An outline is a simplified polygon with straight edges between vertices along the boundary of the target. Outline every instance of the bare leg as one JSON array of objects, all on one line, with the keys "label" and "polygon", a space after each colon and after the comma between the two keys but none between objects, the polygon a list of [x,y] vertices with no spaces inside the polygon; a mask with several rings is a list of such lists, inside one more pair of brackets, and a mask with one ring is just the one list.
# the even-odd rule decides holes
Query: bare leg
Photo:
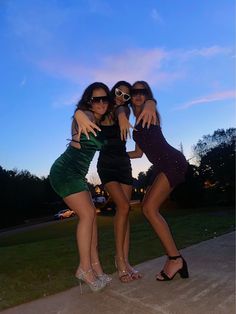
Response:
[{"label": "bare leg", "polygon": [[[95,211],[93,203],[92,203],[90,194],[86,190],[78,193],[72,194],[64,198],[65,203],[77,214],[79,218],[79,222],[78,222],[76,235],[78,250],[79,251],[80,263],[77,272],[80,267],[83,271],[87,271],[91,269],[91,250],[93,229],[95,218]],[[95,279],[93,272],[88,272],[86,279],[90,282],[94,281]]]},{"label": "bare leg", "polygon": [[110,283],[112,281],[112,277],[104,273],[100,262],[98,251],[98,240],[97,221],[97,217],[96,215],[94,221],[93,226],[93,230],[91,248],[91,264],[93,271],[98,279],[106,285]]},{"label": "bare leg", "polygon": [[[127,226],[125,234],[124,244],[123,249],[123,253],[126,261],[128,261],[129,252],[130,238],[130,227],[129,218],[127,221]],[[127,199],[127,201],[129,204],[130,205],[131,196],[132,192],[132,186],[130,185],[120,184],[121,187]]]},{"label": "bare leg", "polygon": [[[159,237],[166,251],[168,256],[176,256],[180,254],[177,248],[168,225],[165,220],[159,212],[160,206],[166,199],[172,190],[170,186],[167,178],[163,172],[160,175],[159,174],[150,188],[147,192],[143,201],[143,212],[146,217]],[[166,264],[164,269],[166,274],[170,277],[178,270],[182,267],[183,264],[182,259],[178,259],[174,260],[168,260]],[[162,275],[158,274],[158,278],[162,279]]]},{"label": "bare leg", "polygon": [[130,240],[130,223],[128,219],[127,226],[125,235],[124,248],[124,257],[127,262],[129,261],[129,256]]},{"label": "bare leg", "polygon": [[91,261],[92,267],[96,272],[99,275],[103,274],[103,270],[100,261],[98,251],[98,238],[97,223],[97,219],[96,215],[94,220],[93,227],[92,239],[91,248]]},{"label": "bare leg", "polygon": [[[140,273],[131,266],[129,262],[129,255],[130,237],[130,225],[129,218],[127,222],[127,227],[126,229],[124,245],[123,249],[124,257],[126,262],[126,266],[131,275],[132,278],[134,279],[138,279],[142,277]],[[121,187],[123,191],[126,196],[129,203],[130,204],[131,197],[132,193],[132,186],[123,184],[121,184]]]},{"label": "bare leg", "polygon": [[125,239],[126,237],[128,223],[129,207],[130,205],[126,195],[123,190],[120,183],[116,182],[110,182],[105,185],[106,189],[115,203],[116,205],[116,213],[114,219],[114,228],[116,247],[116,259],[117,267],[119,271],[119,277],[122,282],[128,282],[132,280],[126,267],[124,252]]}]

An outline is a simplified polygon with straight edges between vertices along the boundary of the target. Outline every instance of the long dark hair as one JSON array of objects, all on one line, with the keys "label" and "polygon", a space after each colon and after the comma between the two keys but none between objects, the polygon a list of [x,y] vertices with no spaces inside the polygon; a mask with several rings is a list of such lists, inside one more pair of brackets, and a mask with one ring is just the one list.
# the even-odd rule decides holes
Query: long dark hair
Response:
[{"label": "long dark hair", "polygon": [[[131,88],[132,88],[131,84],[126,81],[118,81],[112,88],[110,94],[111,92],[111,98],[114,100],[116,96],[115,95],[115,89],[119,87],[120,86],[125,86],[129,89],[129,93],[131,92]],[[124,105],[128,105],[130,102],[130,100],[127,101],[126,102],[125,100]]]},{"label": "long dark hair", "polygon": [[[157,103],[153,95],[153,93],[148,83],[145,81],[139,80],[141,81],[136,81],[134,84],[133,82],[132,89],[136,88],[135,87],[135,85],[139,84],[143,85],[146,90],[146,99],[148,100],[152,99],[153,100]],[[156,106],[156,111],[158,123],[159,124],[161,123],[161,119],[160,114]],[[134,111],[133,105],[132,107],[132,103],[131,101],[131,106]]]},{"label": "long dark hair", "polygon": [[[91,110],[91,98],[94,90],[99,89],[103,89],[106,93],[109,98],[110,96],[110,91],[108,87],[108,86],[101,82],[95,82],[91,84],[90,84],[84,91],[81,97],[76,106],[75,112],[80,109],[81,110]],[[113,109],[113,103],[111,99],[109,102],[108,108],[106,113],[107,113]]]}]

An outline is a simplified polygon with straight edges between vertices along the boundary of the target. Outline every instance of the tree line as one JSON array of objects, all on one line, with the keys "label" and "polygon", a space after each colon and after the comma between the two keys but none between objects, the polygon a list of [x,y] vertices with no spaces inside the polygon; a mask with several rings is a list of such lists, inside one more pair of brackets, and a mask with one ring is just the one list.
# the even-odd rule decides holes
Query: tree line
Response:
[{"label": "tree line", "polygon": [[[189,207],[219,205],[233,205],[235,201],[235,148],[236,128],[225,129],[217,129],[212,135],[204,135],[193,148],[193,154],[196,161],[195,165],[189,164],[186,181],[174,189],[170,196],[171,200],[181,207]],[[20,224],[32,219],[51,216],[58,210],[66,206],[61,199],[54,191],[50,185],[48,177],[39,178],[26,170],[5,170],[0,165],[0,207],[1,213],[0,228],[4,228]],[[141,198],[147,186],[150,175],[153,167],[150,167],[147,172],[140,172],[137,179],[134,180],[133,198]],[[94,191],[94,186],[88,182],[91,191]]]}]

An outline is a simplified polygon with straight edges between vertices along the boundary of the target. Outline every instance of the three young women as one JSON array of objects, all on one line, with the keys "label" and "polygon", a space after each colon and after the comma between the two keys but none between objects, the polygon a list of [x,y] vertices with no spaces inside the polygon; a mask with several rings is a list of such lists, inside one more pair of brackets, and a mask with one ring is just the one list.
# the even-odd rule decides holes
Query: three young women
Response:
[{"label": "three young women", "polygon": [[[114,219],[114,227],[116,251],[115,256],[115,264],[117,268],[119,278],[122,283],[126,283],[136,279],[141,278],[141,274],[130,265],[129,260],[129,238],[130,232],[129,217],[130,203],[132,191],[132,172],[130,159],[126,151],[126,140],[131,126],[129,120],[130,110],[128,106],[131,98],[131,85],[125,81],[120,81],[115,84],[111,90],[111,97],[114,102],[114,110],[101,122],[100,127],[101,133],[107,142],[103,147],[100,152],[97,165],[98,174],[102,183],[116,205],[116,213]],[[94,127],[83,114],[78,111],[76,117],[78,123],[85,133],[90,131]],[[155,106],[154,101],[150,100],[149,104],[146,104],[146,111],[143,112],[143,118],[149,123],[155,113]]]}]

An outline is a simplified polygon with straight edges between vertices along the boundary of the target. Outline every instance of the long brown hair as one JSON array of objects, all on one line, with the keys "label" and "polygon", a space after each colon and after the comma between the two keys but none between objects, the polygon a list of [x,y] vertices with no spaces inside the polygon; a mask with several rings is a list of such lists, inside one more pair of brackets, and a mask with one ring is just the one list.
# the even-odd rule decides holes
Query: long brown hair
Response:
[{"label": "long brown hair", "polygon": [[[108,87],[108,86],[101,82],[95,82],[91,84],[90,84],[84,91],[81,97],[76,106],[75,112],[76,111],[79,109],[84,110],[91,110],[91,102],[90,102],[92,95],[93,91],[97,89],[103,89],[106,93],[109,98],[110,96],[110,91]],[[110,99],[108,107],[107,112],[111,111],[113,108],[113,104],[112,99]]]},{"label": "long brown hair", "polygon": [[[103,89],[109,98],[109,102],[108,107],[106,112],[103,116],[101,120],[102,121],[105,117],[108,114],[113,110],[114,106],[114,104],[110,96],[110,91],[107,85],[101,82],[95,82],[91,84],[84,90],[84,91],[79,101],[78,102],[74,111],[74,114],[78,110],[87,111],[91,111],[91,106],[92,108],[91,102],[91,98],[94,90],[99,89]],[[77,133],[78,131],[78,126],[76,120],[74,119],[74,115],[72,117],[73,121],[72,122],[72,131],[74,128]],[[74,133],[73,130],[72,133]]]},{"label": "long brown hair", "polygon": [[[132,89],[136,88],[135,87],[135,85],[139,84],[143,85],[144,89],[145,87],[146,93],[146,100],[152,100],[156,102],[156,105],[157,103],[157,102],[154,97],[153,94],[153,93],[148,83],[145,81],[139,80],[141,81],[136,81],[134,84],[133,82]],[[161,119],[160,114],[157,108],[157,106],[156,107],[156,111],[158,123],[159,124],[161,123]],[[134,109],[131,101],[131,106],[134,111]]]}]

